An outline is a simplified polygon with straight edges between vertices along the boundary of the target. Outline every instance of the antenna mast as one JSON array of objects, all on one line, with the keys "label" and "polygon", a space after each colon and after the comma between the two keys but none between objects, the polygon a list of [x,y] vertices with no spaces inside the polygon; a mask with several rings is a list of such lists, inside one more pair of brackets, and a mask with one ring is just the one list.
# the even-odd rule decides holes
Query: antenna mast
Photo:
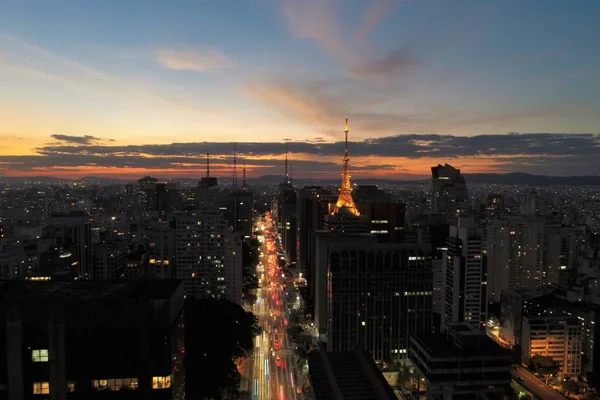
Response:
[{"label": "antenna mast", "polygon": [[233,163],[232,180],[232,182],[233,190],[237,190],[237,160],[236,143],[234,143]]},{"label": "antenna mast", "polygon": [[206,156],[206,177],[209,178],[210,178],[210,167],[209,154],[207,151]]},{"label": "antenna mast", "polygon": [[246,184],[246,163],[244,159],[243,166],[243,177],[242,190],[246,190],[247,189]]}]

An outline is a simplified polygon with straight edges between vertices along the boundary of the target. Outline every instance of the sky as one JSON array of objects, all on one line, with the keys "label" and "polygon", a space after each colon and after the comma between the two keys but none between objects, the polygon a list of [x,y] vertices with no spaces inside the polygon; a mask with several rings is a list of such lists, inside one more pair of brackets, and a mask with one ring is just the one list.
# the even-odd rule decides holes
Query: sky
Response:
[{"label": "sky", "polygon": [[600,175],[600,24],[600,2],[593,0],[229,0],[21,1],[4,3],[0,15],[0,176],[109,177],[134,178],[149,174],[164,178],[204,176],[206,152],[211,154],[211,172],[217,176],[230,176],[235,141],[239,165],[245,164],[249,178],[282,173],[286,140],[294,177],[339,177],[343,155],[344,117],[350,120],[349,151],[352,176],[404,179],[429,176],[431,166],[447,162],[467,173],[523,172],[552,175]]}]

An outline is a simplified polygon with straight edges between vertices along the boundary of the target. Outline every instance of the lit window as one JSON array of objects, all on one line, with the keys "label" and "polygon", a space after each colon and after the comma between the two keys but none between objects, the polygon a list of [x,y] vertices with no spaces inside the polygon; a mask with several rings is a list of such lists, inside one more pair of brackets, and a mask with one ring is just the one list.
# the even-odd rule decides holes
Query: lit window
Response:
[{"label": "lit window", "polygon": [[152,384],[153,389],[167,389],[171,387],[171,376],[169,375],[170,376],[158,377],[153,377]]},{"label": "lit window", "polygon": [[68,381],[67,384],[67,391],[68,393],[72,393],[75,392],[75,385],[74,381]]},{"label": "lit window", "polygon": [[33,394],[49,394],[49,382],[34,382],[33,385]]},{"label": "lit window", "polygon": [[99,391],[109,390],[109,391],[132,390],[138,389],[138,378],[116,378],[112,379],[108,379],[92,380],[92,388]]},{"label": "lit window", "polygon": [[38,350],[32,350],[32,362],[48,362],[48,349],[40,349]]}]

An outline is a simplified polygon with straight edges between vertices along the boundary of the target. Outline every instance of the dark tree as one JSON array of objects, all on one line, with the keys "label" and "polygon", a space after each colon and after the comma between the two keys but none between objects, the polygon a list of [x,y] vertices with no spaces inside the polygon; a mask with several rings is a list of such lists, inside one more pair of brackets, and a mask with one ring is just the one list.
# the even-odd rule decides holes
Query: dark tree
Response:
[{"label": "dark tree", "polygon": [[561,386],[566,392],[574,394],[578,394],[580,389],[579,385],[576,381],[572,380],[567,380],[563,381]]},{"label": "dark tree", "polygon": [[252,239],[243,242],[242,249],[242,257],[243,275],[242,292],[245,303],[252,305],[256,302],[256,296],[253,290],[258,289],[258,278],[256,275],[256,268],[259,262],[260,242],[256,239]]},{"label": "dark tree", "polygon": [[253,338],[262,331],[257,324],[257,319],[251,312],[247,312],[240,306],[225,300],[188,300],[185,306],[185,349],[186,387],[186,398],[194,400],[206,398],[221,399],[224,393],[232,394],[237,392],[240,376],[234,361],[239,358],[248,356],[253,351]]},{"label": "dark tree", "polygon": [[535,355],[531,360],[534,369],[538,372],[544,375],[553,375],[559,373],[559,366],[553,358],[545,356]]}]

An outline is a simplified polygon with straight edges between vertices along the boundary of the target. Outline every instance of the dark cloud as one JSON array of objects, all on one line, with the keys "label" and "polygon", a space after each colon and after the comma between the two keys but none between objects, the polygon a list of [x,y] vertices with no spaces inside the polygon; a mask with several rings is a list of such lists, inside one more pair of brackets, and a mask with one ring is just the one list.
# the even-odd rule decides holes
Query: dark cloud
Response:
[{"label": "dark cloud", "polygon": [[[550,133],[528,134],[511,133],[502,135],[457,136],[430,134],[419,134],[382,137],[349,143],[351,156],[375,156],[416,158],[437,157],[518,155],[537,156],[567,156],[600,155],[600,134],[558,134]],[[44,155],[64,155],[73,154],[89,156],[94,155],[134,156],[146,155],[163,157],[167,156],[201,157],[208,152],[214,157],[230,157],[233,152],[234,144],[225,142],[201,142],[197,143],[182,143],[115,146],[116,145],[90,145],[85,147],[68,145],[46,145],[35,150]],[[289,152],[319,156],[331,156],[342,155],[344,142],[295,142],[289,141],[288,146]],[[286,144],[275,142],[236,142],[238,153],[250,157],[283,155]]]},{"label": "dark cloud", "polygon": [[[86,145],[95,142],[103,141],[103,139],[96,137],[88,135],[80,136],[69,135],[59,134],[52,134],[51,137],[56,140],[60,141],[81,144]],[[109,141],[114,142],[111,138]]]},{"label": "dark cloud", "polygon": [[[510,133],[502,135],[457,136],[429,134],[389,136],[348,143],[352,170],[368,173],[376,173],[383,170],[392,171],[403,171],[405,159],[426,159],[442,162],[455,159],[461,159],[466,172],[472,162],[480,166],[483,159],[497,171],[506,172],[516,171],[563,175],[579,175],[600,174],[600,134],[526,134]],[[198,143],[186,143],[131,145],[126,146],[93,144],[84,146],[72,145],[47,145],[37,149],[39,156],[3,156],[0,160],[0,166],[13,171],[27,171],[33,169],[78,167],[164,169],[177,169],[184,174],[188,171],[201,170],[205,167],[205,153],[211,153],[211,168],[215,170],[229,170],[232,161],[233,143],[202,142]],[[288,142],[289,157],[298,177],[305,177],[315,174],[339,173],[344,142],[302,141],[304,142]],[[238,164],[245,160],[252,175],[278,173],[283,167],[284,143],[241,143],[237,142]],[[376,163],[379,157],[382,164]]]}]

